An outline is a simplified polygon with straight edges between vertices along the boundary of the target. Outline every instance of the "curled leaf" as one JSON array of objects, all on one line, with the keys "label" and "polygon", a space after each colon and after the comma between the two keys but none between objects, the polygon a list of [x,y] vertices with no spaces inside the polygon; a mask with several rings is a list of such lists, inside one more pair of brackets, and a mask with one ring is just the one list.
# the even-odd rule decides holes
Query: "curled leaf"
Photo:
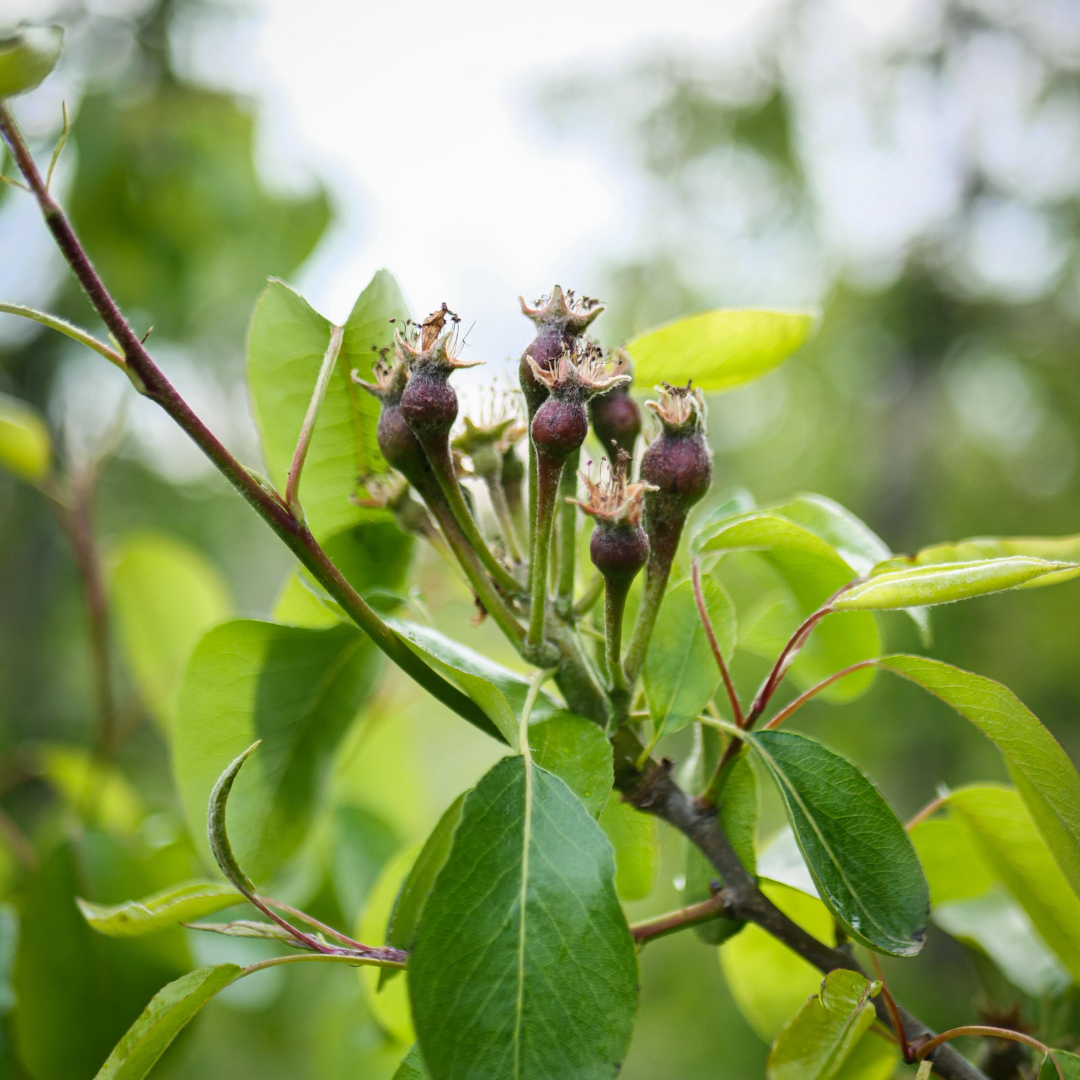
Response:
[{"label": "curled leaf", "polygon": [[254,893],[254,885],[240,867],[231,848],[226,829],[226,804],[235,779],[244,763],[262,740],[258,740],[234,760],[221,775],[211,793],[208,812],[208,835],[214,858],[225,876],[246,896]]}]

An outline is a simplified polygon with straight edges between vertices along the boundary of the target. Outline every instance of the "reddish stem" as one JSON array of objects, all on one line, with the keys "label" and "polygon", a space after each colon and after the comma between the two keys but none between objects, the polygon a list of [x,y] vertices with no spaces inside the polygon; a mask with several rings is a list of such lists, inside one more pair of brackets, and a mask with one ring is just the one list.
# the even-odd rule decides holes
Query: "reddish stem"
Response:
[{"label": "reddish stem", "polygon": [[744,717],[742,709],[710,619],[703,596],[699,561],[695,558],[692,563],[692,576],[693,588],[697,609],[716,663],[722,678],[732,711],[734,721],[738,727],[744,727]]},{"label": "reddish stem", "polygon": [[922,1061],[941,1045],[959,1036],[972,1036],[993,1037],[1020,1042],[1041,1052],[1053,1061],[1060,1080],[1065,1080],[1062,1068],[1050,1049],[1038,1040],[1024,1033],[1009,1029],[984,1025],[967,1025],[948,1030],[930,1039],[913,1052],[913,1060]]},{"label": "reddish stem", "polygon": [[873,659],[858,662],[843,669],[829,676],[814,686],[805,691],[772,718],[765,726],[765,730],[772,730],[778,727],[805,703],[832,684],[849,674],[864,668],[876,665],[877,661]]}]

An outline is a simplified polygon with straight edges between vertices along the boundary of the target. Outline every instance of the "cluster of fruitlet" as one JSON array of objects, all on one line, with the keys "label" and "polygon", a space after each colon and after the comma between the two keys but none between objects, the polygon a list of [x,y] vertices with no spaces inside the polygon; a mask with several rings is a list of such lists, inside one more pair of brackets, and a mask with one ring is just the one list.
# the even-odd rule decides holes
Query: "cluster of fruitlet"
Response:
[{"label": "cluster of fruitlet", "polygon": [[[623,351],[609,358],[585,331],[604,308],[592,298],[578,298],[556,286],[550,296],[521,309],[536,324],[536,335],[521,357],[519,376],[527,423],[506,403],[478,422],[465,417],[463,433],[452,439],[459,403],[448,376],[471,363],[459,360],[455,316],[444,306],[418,325],[410,323],[395,333],[395,356],[376,365],[373,383],[360,383],[382,403],[377,435],[381,452],[421,498],[475,590],[479,607],[496,621],[528,661],[558,669],[572,687],[574,662],[564,633],[598,595],[595,588],[574,605],[575,505],[595,521],[589,552],[606,588],[606,719],[627,720],[630,687],[639,674],[689,510],[709,489],[713,465],[705,437],[704,398],[690,387],[660,386],[659,400],[647,403],[659,419],[659,432],[641,457],[638,483],[630,481],[643,415],[630,393],[631,361]],[[471,496],[461,483],[464,456],[488,491],[498,533],[494,550],[483,535]],[[611,460],[598,483],[581,473],[589,498],[577,501],[580,454],[590,427]],[[430,539],[437,534],[431,521],[399,487],[387,503],[403,526]],[[630,585],[643,567],[646,573],[638,620],[624,661],[621,647],[623,614]],[[521,495],[525,469],[515,445],[528,434],[528,512]]]}]

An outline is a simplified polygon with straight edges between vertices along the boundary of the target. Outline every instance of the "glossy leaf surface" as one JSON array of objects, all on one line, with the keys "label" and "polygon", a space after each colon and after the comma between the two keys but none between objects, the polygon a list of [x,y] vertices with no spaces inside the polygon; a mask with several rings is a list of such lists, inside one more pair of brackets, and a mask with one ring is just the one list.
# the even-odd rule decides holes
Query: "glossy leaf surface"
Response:
[{"label": "glossy leaf surface", "polygon": [[209,795],[224,768],[257,739],[262,741],[236,782],[229,804],[229,834],[240,865],[257,882],[264,879],[296,851],[310,828],[332,753],[374,682],[377,668],[375,648],[359,630],[343,625],[322,631],[249,620],[236,620],[216,627],[203,637],[192,657],[181,689],[173,742],[174,771],[195,840],[208,853],[205,826]]},{"label": "glossy leaf surface", "polygon": [[[642,672],[646,698],[653,725],[653,742],[686,726],[702,712],[720,683],[721,678],[696,606],[692,582],[684,581],[667,592],[660,609]],[[734,607],[723,588],[710,575],[702,578],[702,594],[723,656],[729,662],[735,646],[736,622]]]},{"label": "glossy leaf surface", "polygon": [[993,741],[1004,756],[1013,779],[1036,824],[1074,890],[1080,893],[1080,776],[1060,745],[1042,724],[1007,687],[991,679],[965,671],[936,660],[915,656],[893,656],[884,658],[879,665],[922,686],[956,710]]},{"label": "glossy leaf surface", "polygon": [[598,817],[609,799],[613,782],[613,763],[611,746],[599,725],[561,709],[546,720],[530,725],[529,742],[535,763],[560,777],[581,800],[592,817]]},{"label": "glossy leaf surface", "polygon": [[166,1049],[180,1032],[212,997],[242,975],[242,969],[234,963],[196,969],[170,983],[159,991],[117,1045],[94,1080],[140,1080],[148,1074]]},{"label": "glossy leaf surface", "polygon": [[917,856],[904,827],[869,779],[851,762],[811,739],[785,731],[762,731],[746,739],[777,785],[794,832],[821,897],[854,938],[879,952],[902,956],[914,955],[922,948],[929,909],[929,890]]},{"label": "glossy leaf surface", "polygon": [[825,977],[819,994],[811,998],[778,1036],[770,1051],[766,1065],[766,1080],[829,1080],[834,1077],[856,1044],[874,1020],[874,1010],[869,1000],[880,987],[856,972],[840,969],[831,972]]},{"label": "glossy leaf surface", "polygon": [[393,1080],[430,1080],[430,1075],[427,1071],[422,1058],[418,1044],[414,1043],[394,1074]]},{"label": "glossy leaf surface", "polygon": [[[1061,1072],[1064,1076],[1064,1080],[1080,1080],[1080,1056],[1061,1050],[1054,1050],[1054,1057],[1061,1068]],[[1038,1080],[1060,1080],[1060,1075],[1052,1059],[1048,1057],[1043,1060],[1038,1076]]]},{"label": "glossy leaf surface", "polygon": [[683,318],[645,333],[630,341],[627,347],[635,363],[635,378],[639,386],[649,386],[662,381],[677,384],[693,380],[694,385],[707,392],[723,390],[754,380],[771,371],[804,343],[814,326],[815,317],[812,313],[739,309],[720,309]]},{"label": "glossy leaf surface", "polygon": [[124,538],[110,553],[109,593],[125,656],[143,700],[165,732],[171,729],[184,668],[198,641],[210,627],[228,618],[233,608],[226,584],[217,570],[198,550],[167,536],[152,534],[137,534]]},{"label": "glossy leaf surface", "polygon": [[116,905],[100,905],[81,899],[77,900],[78,907],[89,924],[100,933],[116,937],[134,937],[158,933],[182,923],[192,922],[210,914],[244,902],[243,896],[233,887],[216,882],[200,881],[171,888],[144,899]]},{"label": "glossy leaf surface", "polygon": [[[963,562],[986,559],[997,559],[1015,556],[1025,556],[1051,561],[1080,562],[1080,535],[1058,537],[982,537],[938,544],[922,549],[909,559],[896,561],[918,565]],[[1049,585],[1064,579],[1052,574],[1047,574],[1020,587],[1028,588]],[[1064,571],[1070,578],[1073,571]]]},{"label": "glossy leaf surface", "polygon": [[46,478],[50,470],[52,453],[50,436],[46,424],[38,411],[21,401],[8,395],[0,393],[0,468],[20,479],[30,483],[39,483]]},{"label": "glossy leaf surface", "polygon": [[948,805],[981,842],[981,850],[988,864],[1027,913],[1038,932],[1076,980],[1080,980],[1080,901],[1065,879],[1018,793],[1014,789],[997,786],[979,786],[959,789],[949,795]]},{"label": "glossy leaf surface", "polygon": [[563,1076],[584,1080],[614,1077],[627,1050],[636,1006],[637,967],[634,946],[614,891],[612,850],[580,801],[561,780],[519,756],[500,761],[467,796],[450,855],[426,903],[409,966],[410,996],[423,1057],[434,1080],[512,1076],[525,1080]]}]

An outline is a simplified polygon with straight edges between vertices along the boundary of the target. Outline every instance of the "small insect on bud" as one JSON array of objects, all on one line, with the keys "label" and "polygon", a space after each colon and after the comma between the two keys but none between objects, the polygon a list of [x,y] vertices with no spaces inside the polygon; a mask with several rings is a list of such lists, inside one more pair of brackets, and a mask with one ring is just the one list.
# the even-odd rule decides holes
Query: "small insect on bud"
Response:
[{"label": "small insect on bud", "polygon": [[530,358],[530,366],[537,380],[550,394],[537,410],[531,424],[532,439],[539,456],[560,466],[569,455],[580,448],[588,432],[587,402],[593,397],[629,380],[629,375],[610,373],[600,348],[588,341],[584,347],[562,354],[549,371],[545,370]]},{"label": "small insect on bud", "polygon": [[468,362],[459,360],[455,355],[458,344],[455,328],[442,334],[443,327],[448,316],[456,325],[459,319],[444,306],[429,316],[419,328],[409,325],[404,334],[399,331],[395,333],[396,356],[408,366],[409,379],[401,399],[401,410],[407,424],[423,442],[431,438],[448,436],[458,413],[457,395],[447,381],[453,370],[475,366],[480,361]]},{"label": "small insect on bud", "polygon": [[650,445],[642,458],[640,470],[641,478],[656,488],[645,500],[647,526],[652,518],[678,517],[682,519],[708,491],[712,476],[712,457],[705,438],[705,404],[701,391],[692,391],[689,382],[686,387],[674,387],[664,383],[659,389],[660,401],[647,401],[647,405],[658,417],[662,427],[661,433]]},{"label": "small insect on bud", "polygon": [[628,585],[645,565],[649,551],[649,541],[641,525],[642,501],[648,486],[640,483],[628,483],[627,476],[630,458],[620,452],[615,468],[608,468],[608,478],[604,479],[602,465],[600,482],[595,482],[585,473],[579,473],[586,486],[588,497],[584,502],[574,500],[583,512],[596,521],[590,542],[590,552],[593,564],[609,584]]},{"label": "small insect on bud", "polygon": [[[636,441],[641,431],[642,421],[641,413],[638,405],[629,394],[629,383],[624,383],[592,399],[589,405],[589,417],[595,434],[603,447],[610,452],[623,452],[632,459]],[[617,366],[613,369],[613,374],[630,374],[630,357],[620,349]]]},{"label": "small insect on bud", "polygon": [[543,371],[550,372],[564,352],[573,349],[577,340],[597,316],[604,310],[599,301],[588,297],[577,299],[572,291],[565,293],[557,284],[553,289],[550,297],[542,297],[533,308],[527,305],[523,297],[519,298],[523,313],[536,324],[536,337],[525,350],[519,365],[519,381],[525,397],[528,414],[530,419],[548,395],[548,387],[534,374],[532,363]]}]

